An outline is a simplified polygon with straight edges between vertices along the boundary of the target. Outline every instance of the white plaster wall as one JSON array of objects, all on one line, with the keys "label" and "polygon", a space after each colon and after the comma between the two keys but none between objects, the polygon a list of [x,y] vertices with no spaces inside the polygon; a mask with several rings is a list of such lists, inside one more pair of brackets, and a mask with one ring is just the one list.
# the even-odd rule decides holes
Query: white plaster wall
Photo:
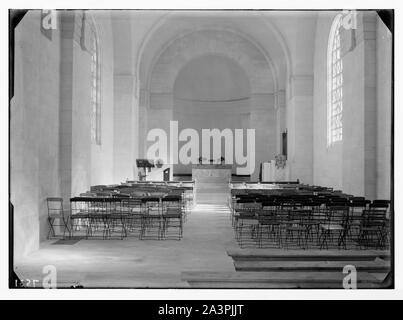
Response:
[{"label": "white plaster wall", "polygon": [[217,30],[200,30],[175,39],[164,51],[158,58],[158,60],[153,69],[150,82],[151,92],[155,92],[168,93],[173,91],[174,84],[180,70],[190,61],[197,56],[209,54],[218,55],[229,57],[238,63],[243,69],[248,76],[252,93],[273,93],[274,89],[274,82],[273,75],[264,55],[255,45],[244,38],[233,32]]},{"label": "white plaster wall", "polygon": [[114,75],[114,134],[113,155],[114,159],[113,168],[113,180],[117,183],[124,181],[127,179],[133,179],[133,166],[135,162],[133,150],[134,128],[133,118],[134,106],[134,78],[129,75]]},{"label": "white plaster wall", "polygon": [[364,152],[365,142],[364,83],[364,46],[362,42],[354,50],[343,57],[343,151],[342,161],[343,171],[343,184],[342,189],[343,191],[356,196],[365,196],[365,163]]},{"label": "white plaster wall", "polygon": [[289,130],[290,134],[293,138],[290,142],[289,155],[288,159],[289,159],[291,178],[293,180],[299,179],[303,183],[312,184],[313,170],[312,156],[313,152],[312,131],[310,128],[312,128],[312,96],[297,96],[290,99],[289,107],[292,111],[294,116],[293,123]]},{"label": "white plaster wall", "polygon": [[[216,128],[221,131],[228,128],[234,133],[234,129],[244,129],[244,136],[246,137],[246,129],[251,127],[251,115],[249,111],[249,101],[242,101],[242,106],[245,109],[239,108],[239,103],[229,103],[224,106],[223,103],[193,103],[192,107],[186,102],[177,100],[175,103],[174,113],[173,118],[179,122],[179,132],[184,129],[189,128],[195,129],[199,134],[199,153],[202,157],[202,148],[207,149],[208,143],[202,144],[202,129],[212,129]],[[174,167],[174,173],[191,173],[191,167],[186,165],[178,165]],[[212,141],[210,144],[210,158],[213,158],[212,149]],[[244,154],[246,153],[246,138],[243,142]],[[235,157],[233,157],[234,161],[233,173],[235,173],[236,166],[235,163]],[[221,146],[223,157],[224,155],[224,142]],[[181,142],[179,148],[185,143]],[[198,104],[198,108],[194,106]]]},{"label": "white plaster wall", "polygon": [[58,171],[59,167],[58,155],[59,147],[59,85],[60,43],[59,30],[53,31],[52,40],[48,40],[40,31],[40,11],[31,10],[24,17],[15,30],[15,69],[14,98],[11,104],[10,115],[10,163],[11,201],[14,206],[14,253],[16,259],[38,248],[40,241],[47,236],[47,212],[45,198],[51,196],[58,196],[60,188]]},{"label": "white plaster wall", "polygon": [[332,148],[327,148],[327,56],[327,47],[329,32],[334,14],[321,14],[318,18],[315,40],[314,89],[314,110],[313,114],[314,132],[313,136],[314,148],[314,165],[313,180],[314,184],[332,187],[337,189],[341,189],[343,184],[342,175],[342,157],[343,147],[342,143],[336,143]]},{"label": "white plaster wall", "polygon": [[[172,117],[170,110],[174,110],[173,118],[180,122],[180,128],[193,128],[197,130],[217,128],[221,130],[225,128],[236,129],[256,128],[256,159],[252,179],[257,180],[259,172],[259,161],[268,161],[274,157],[276,142],[276,117],[274,109],[274,79],[268,63],[258,48],[248,41],[234,32],[218,30],[198,30],[175,39],[158,58],[151,76],[150,93],[144,92],[150,99],[149,108],[143,110],[141,118],[146,118],[147,126],[143,134],[144,138],[148,130],[154,127],[168,129],[169,121]],[[183,72],[188,66],[211,56],[208,65],[196,67],[187,78],[183,76]],[[180,165],[174,168],[174,173],[190,173],[190,169]],[[235,98],[250,98],[237,101],[225,102],[226,99],[232,100]],[[217,101],[209,102],[189,101],[189,100],[204,100],[212,99]],[[176,82],[183,77],[180,82],[187,84],[182,87]],[[228,63],[217,63],[221,59],[228,61]]]},{"label": "white plaster wall", "polygon": [[316,36],[315,58],[314,103],[314,184],[333,187],[358,196],[364,194],[364,96],[364,58],[363,46],[356,47],[354,51],[347,54],[343,58],[343,140],[327,148],[327,65],[327,48],[330,29],[335,13],[323,14],[319,15]]},{"label": "white plaster wall", "polygon": [[112,28],[109,14],[105,13],[99,13],[94,15],[94,19],[97,27],[100,48],[101,96],[101,146],[92,142],[91,153],[91,185],[106,184],[110,184],[114,183],[113,174],[113,157],[114,131],[114,94],[113,90],[114,86],[113,79],[114,66],[113,59],[113,46],[109,45],[113,43]]},{"label": "white plaster wall", "polygon": [[72,149],[71,154],[72,158],[71,173],[71,195],[76,196],[83,192],[89,190],[91,183],[91,99],[90,95],[91,87],[91,72],[90,68],[91,64],[91,57],[89,53],[82,50],[78,44],[74,41],[73,54],[72,99]]},{"label": "white plaster wall", "polygon": [[[193,59],[180,71],[175,81],[173,104],[173,118],[178,121],[180,131],[187,128],[195,129],[199,134],[199,156],[202,156],[204,148],[210,153],[209,159],[213,158],[212,150],[213,146],[206,141],[202,142],[202,129],[217,129],[221,131],[228,128],[234,133],[234,129],[244,129],[251,127],[250,98],[250,88],[249,79],[240,65],[233,59],[217,55],[202,55]],[[174,174],[191,173],[191,166],[179,164],[174,166]],[[151,106],[155,108],[158,104],[151,96]],[[224,157],[225,146],[221,143],[221,153]],[[233,174],[236,170],[234,151],[232,156],[234,163]],[[246,152],[246,138],[244,148]],[[179,148],[185,143],[181,142]],[[246,129],[243,133],[246,137]]]},{"label": "white plaster wall", "polygon": [[276,152],[276,140],[277,118],[276,111],[274,107],[275,103],[273,95],[252,95],[251,100],[250,128],[255,129],[255,163],[254,170],[251,174],[251,181],[259,181],[260,164],[274,159]]},{"label": "white plaster wall", "polygon": [[380,199],[390,199],[391,155],[391,105],[392,89],[391,85],[392,59],[392,37],[390,32],[381,20],[377,18],[376,60],[377,64],[376,74],[377,78],[377,138],[377,197]]},{"label": "white plaster wall", "polygon": [[[313,116],[313,73],[314,59],[315,39],[314,35],[316,30],[317,16],[317,12],[291,12],[281,12],[275,20],[283,35],[291,56],[291,67],[287,78],[286,89],[286,110],[285,114],[288,140],[288,155],[287,160],[290,172],[290,178],[293,180],[299,179],[301,182],[311,184],[313,181],[313,132],[312,128]],[[284,17],[284,20],[280,20],[279,17]]]},{"label": "white plaster wall", "polygon": [[[11,163],[11,200],[14,206],[15,248],[16,258],[39,248],[40,242],[46,238],[48,231],[46,197],[63,196],[67,202],[64,206],[68,207],[68,198],[88,190],[91,184],[104,183],[112,183],[113,137],[113,71],[112,48],[106,44],[102,53],[101,65],[102,105],[102,146],[96,146],[91,142],[90,65],[90,54],[82,49],[77,41],[68,36],[61,43],[60,26],[53,33],[51,42],[40,33],[40,11],[29,11],[16,28],[15,67],[15,94],[11,107]],[[100,37],[105,44],[111,39],[111,30],[106,19],[101,22]],[[67,188],[62,195],[62,183]],[[61,102],[66,106],[60,111]],[[61,49],[64,54],[61,62]],[[61,123],[64,129],[60,131]]]},{"label": "white plaster wall", "polygon": [[342,161],[343,143],[338,143],[327,149],[327,50],[329,33],[334,14],[328,13],[323,13],[318,16],[316,35],[315,37],[314,90],[313,135],[313,142],[314,146],[313,153],[313,184],[332,187],[336,189],[342,189],[343,184],[342,175]]},{"label": "white plaster wall", "polygon": [[391,43],[386,30],[382,28],[380,24],[375,24],[373,19],[374,15],[370,12],[358,14],[358,27],[356,31],[356,45],[352,51],[347,50],[343,56],[343,141],[326,148],[326,141],[327,75],[326,62],[327,44],[330,28],[335,13],[326,15],[321,14],[318,19],[315,50],[314,114],[314,184],[330,186],[356,196],[365,196],[370,199],[378,197],[389,199],[390,159],[388,149],[390,152],[390,105]]}]

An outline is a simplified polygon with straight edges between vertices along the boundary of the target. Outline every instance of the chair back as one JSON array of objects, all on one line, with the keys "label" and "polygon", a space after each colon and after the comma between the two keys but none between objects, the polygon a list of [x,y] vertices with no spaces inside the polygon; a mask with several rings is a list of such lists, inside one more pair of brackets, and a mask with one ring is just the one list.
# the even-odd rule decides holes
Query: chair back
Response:
[{"label": "chair back", "polygon": [[296,224],[302,224],[310,220],[312,215],[312,211],[310,210],[305,210],[297,209],[295,210],[290,210],[288,213],[288,220]]},{"label": "chair back", "polygon": [[164,216],[172,218],[181,218],[182,216],[182,212],[180,208],[167,208],[167,209],[163,214]]},{"label": "chair back", "polygon": [[122,213],[130,213],[128,214],[136,213],[140,213],[142,210],[142,204],[141,200],[137,199],[131,199],[127,198],[121,200],[121,209]]},{"label": "chair back", "polygon": [[345,206],[332,206],[328,208],[327,217],[327,223],[330,225],[340,225],[344,228],[348,228],[349,218],[349,207]]},{"label": "chair back", "polygon": [[388,209],[389,207],[389,201],[387,200],[373,200],[371,204],[368,206],[371,208],[381,208]]},{"label": "chair back", "polygon": [[376,209],[368,209],[370,210],[365,210],[363,211],[362,220],[362,226],[368,228],[384,227],[386,224],[386,210]]},{"label": "chair back", "polygon": [[49,197],[46,199],[47,203],[48,213],[48,217],[54,216],[57,215],[63,215],[63,199],[59,197]]}]

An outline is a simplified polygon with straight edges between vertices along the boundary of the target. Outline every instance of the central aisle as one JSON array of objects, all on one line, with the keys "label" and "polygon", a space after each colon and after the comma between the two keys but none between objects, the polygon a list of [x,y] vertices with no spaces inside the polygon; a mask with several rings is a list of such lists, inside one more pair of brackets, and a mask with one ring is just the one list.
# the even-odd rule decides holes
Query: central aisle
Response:
[{"label": "central aisle", "polygon": [[35,279],[43,279],[42,269],[45,264],[56,265],[59,287],[68,287],[77,282],[87,288],[92,287],[145,287],[160,288],[189,287],[186,282],[181,281],[181,272],[194,270],[217,271],[234,271],[232,259],[225,254],[227,249],[237,247],[229,217],[229,210],[227,206],[217,205],[200,205],[195,207],[189,215],[184,227],[183,239],[179,241],[175,240],[148,240],[142,241],[135,238],[127,238],[123,240],[82,240],[72,245],[54,245],[55,240],[45,242],[40,250],[31,254],[30,256],[16,264],[16,271],[20,278]]}]

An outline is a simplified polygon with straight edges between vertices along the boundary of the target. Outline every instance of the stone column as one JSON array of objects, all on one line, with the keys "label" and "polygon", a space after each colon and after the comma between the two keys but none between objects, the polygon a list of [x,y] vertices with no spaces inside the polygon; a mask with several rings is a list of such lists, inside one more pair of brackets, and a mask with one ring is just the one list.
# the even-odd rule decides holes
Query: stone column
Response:
[{"label": "stone column", "polygon": [[376,171],[376,161],[377,149],[376,151],[377,133],[376,102],[377,97],[376,92],[376,12],[366,12],[363,17],[364,29],[364,60],[365,80],[364,85],[365,91],[364,95],[365,115],[365,179],[365,196],[370,199],[375,199],[376,197],[377,182]]},{"label": "stone column", "polygon": [[285,92],[284,90],[280,90],[275,93],[275,101],[276,123],[276,154],[281,154],[282,152],[282,134],[286,129],[285,97]]},{"label": "stone column", "polygon": [[[358,14],[356,30],[347,30],[341,29],[342,41],[343,75],[343,191],[358,196],[364,196],[370,199],[374,198],[376,194],[376,74],[376,26],[375,13],[367,11]],[[352,45],[344,39],[351,39],[345,34],[354,36]]]},{"label": "stone column", "polygon": [[255,165],[254,172],[251,172],[251,181],[258,181],[259,177],[260,163],[267,162],[273,159],[276,153],[276,121],[275,98],[274,94],[260,93],[251,95],[250,110],[250,128],[255,130]]},{"label": "stone column", "polygon": [[73,52],[74,20],[75,22],[74,12],[70,11],[64,11],[60,13],[61,36],[60,65],[60,110],[59,123],[60,127],[59,142],[60,171],[61,189],[61,196],[64,200],[65,203],[68,203],[71,196],[71,187],[72,183],[71,179],[72,173],[72,111],[73,89],[72,81],[73,73]]},{"label": "stone column", "polygon": [[293,180],[299,179],[302,183],[313,184],[313,76],[309,75],[293,75],[290,80],[289,85],[289,93],[287,111],[288,148],[288,156],[287,161],[290,171],[290,179]]},{"label": "stone column", "polygon": [[138,123],[139,129],[138,127],[139,135],[139,144],[138,148],[139,152],[139,158],[145,158],[146,156],[146,140],[148,127],[147,124],[147,113],[149,102],[149,94],[148,90],[142,89],[140,89],[139,94],[139,119]]},{"label": "stone column", "polygon": [[[148,127],[145,133],[145,138],[147,138],[148,131],[155,128],[164,130],[167,136],[168,147],[167,150],[167,157],[166,162],[172,164],[177,163],[177,159],[175,159],[174,151],[177,155],[177,146],[171,146],[170,141],[170,121],[173,120],[173,93],[152,92],[150,95],[150,101],[149,106],[147,110],[147,125]],[[145,139],[145,154],[148,148],[154,142],[147,142]],[[178,141],[178,137],[172,137],[174,142]],[[174,131],[172,134],[176,134]]]},{"label": "stone column", "polygon": [[135,83],[133,75],[127,75],[115,74],[114,77],[114,162],[114,181],[117,183],[124,181],[127,179],[134,179],[133,175],[134,173],[133,166],[135,166],[135,162],[133,148],[133,142],[135,135],[134,121],[135,107]]}]

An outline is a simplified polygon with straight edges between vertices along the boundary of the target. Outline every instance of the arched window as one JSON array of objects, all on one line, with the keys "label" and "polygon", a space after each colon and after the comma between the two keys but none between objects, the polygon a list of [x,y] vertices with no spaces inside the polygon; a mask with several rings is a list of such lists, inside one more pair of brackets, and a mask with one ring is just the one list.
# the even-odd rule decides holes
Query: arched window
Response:
[{"label": "arched window", "polygon": [[95,28],[93,24],[90,24],[91,35],[90,40],[91,68],[91,136],[93,142],[99,145],[101,144],[101,114],[100,91],[100,68],[99,49],[97,36]]},{"label": "arched window", "polygon": [[327,61],[327,145],[330,146],[336,142],[342,140],[343,136],[343,122],[342,118],[343,104],[342,100],[343,92],[343,69],[341,55],[340,30],[342,18],[341,13],[335,17],[331,28],[328,42]]}]

